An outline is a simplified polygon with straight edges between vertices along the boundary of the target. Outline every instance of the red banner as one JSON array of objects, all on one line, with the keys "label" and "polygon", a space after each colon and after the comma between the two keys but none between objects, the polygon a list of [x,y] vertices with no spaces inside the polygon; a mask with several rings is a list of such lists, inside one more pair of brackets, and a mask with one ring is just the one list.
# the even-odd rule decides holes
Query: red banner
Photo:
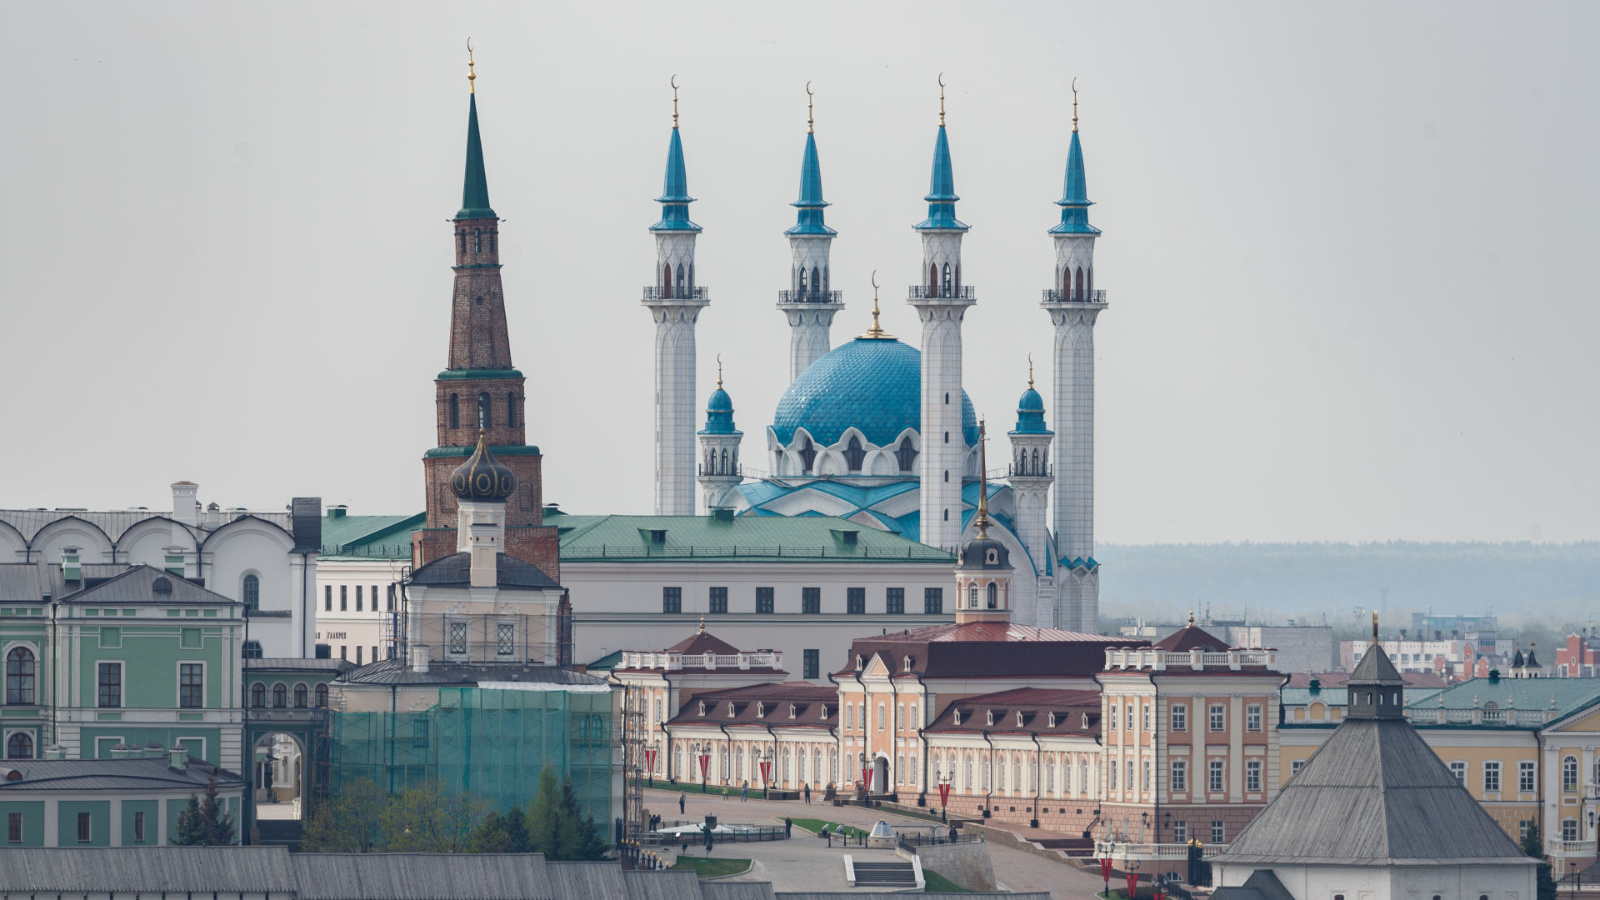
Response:
[{"label": "red banner", "polygon": [[708,770],[711,757],[709,753],[703,753],[698,756],[702,773],[702,780],[708,779]]},{"label": "red banner", "polygon": [[763,760],[759,763],[763,785],[770,784],[770,773],[772,764],[770,760]]},{"label": "red banner", "polygon": [[862,768],[862,782],[866,791],[870,793],[872,785],[872,776],[873,766],[869,764]]},{"label": "red banner", "polygon": [[1107,882],[1109,882],[1112,866],[1112,859],[1108,857],[1099,859],[1103,878]]},{"label": "red banner", "polygon": [[948,799],[951,787],[950,782],[939,783],[939,791],[941,807],[945,807],[948,803]]},{"label": "red banner", "polygon": [[656,749],[651,748],[645,750],[646,767],[647,773],[653,775],[657,753]]},{"label": "red banner", "polygon": [[1137,873],[1131,870],[1126,873],[1127,889],[1127,897],[1131,900],[1136,897],[1137,889]]}]

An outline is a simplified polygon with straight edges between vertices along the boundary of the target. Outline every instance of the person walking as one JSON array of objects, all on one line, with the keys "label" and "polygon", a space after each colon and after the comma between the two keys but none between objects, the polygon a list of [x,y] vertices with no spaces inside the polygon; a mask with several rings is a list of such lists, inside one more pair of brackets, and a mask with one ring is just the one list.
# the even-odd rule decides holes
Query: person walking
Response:
[{"label": "person walking", "polygon": [[683,815],[685,811],[685,800],[686,798],[684,794],[680,793],[679,801],[680,815]]},{"label": "person walking", "polygon": [[786,838],[792,837],[792,819],[785,817],[785,828]]},{"label": "person walking", "polygon": [[741,802],[747,802],[748,798],[749,785],[748,780],[744,780],[741,785],[740,796]]},{"label": "person walking", "polygon": [[729,798],[729,793],[728,786],[724,785],[722,788],[722,799],[726,802]]},{"label": "person walking", "polygon": [[811,789],[808,783],[804,785],[803,790],[804,803],[809,806],[811,802]]}]

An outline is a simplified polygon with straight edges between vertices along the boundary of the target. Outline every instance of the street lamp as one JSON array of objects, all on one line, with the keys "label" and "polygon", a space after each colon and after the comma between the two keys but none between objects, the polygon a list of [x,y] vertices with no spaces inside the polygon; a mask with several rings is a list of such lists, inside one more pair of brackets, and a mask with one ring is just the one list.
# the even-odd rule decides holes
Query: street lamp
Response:
[{"label": "street lamp", "polygon": [[951,774],[946,774],[941,771],[936,771],[936,781],[939,791],[941,806],[941,823],[947,824],[947,817],[946,810],[953,777],[953,769]]}]

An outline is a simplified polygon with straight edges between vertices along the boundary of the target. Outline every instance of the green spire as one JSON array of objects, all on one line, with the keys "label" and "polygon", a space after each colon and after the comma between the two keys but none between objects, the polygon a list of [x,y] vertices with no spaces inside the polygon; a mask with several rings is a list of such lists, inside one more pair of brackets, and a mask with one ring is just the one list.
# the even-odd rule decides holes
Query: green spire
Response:
[{"label": "green spire", "polygon": [[456,220],[498,218],[490,206],[484,162],[476,108],[475,92],[469,96],[469,116],[463,198],[463,205],[456,215]]}]

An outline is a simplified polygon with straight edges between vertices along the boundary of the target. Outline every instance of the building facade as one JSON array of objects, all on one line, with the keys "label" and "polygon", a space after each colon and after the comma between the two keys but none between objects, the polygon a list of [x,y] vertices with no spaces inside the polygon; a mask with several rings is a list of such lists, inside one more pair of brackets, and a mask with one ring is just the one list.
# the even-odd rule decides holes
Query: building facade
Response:
[{"label": "building facade", "polygon": [[191,797],[204,794],[214,782],[220,811],[234,823],[234,844],[239,843],[244,782],[235,774],[191,757],[183,749],[169,750],[157,746],[119,750],[113,758],[87,760],[48,759],[6,762],[0,769],[0,818],[5,821],[7,850],[32,847],[161,847],[176,843],[179,819]]}]

